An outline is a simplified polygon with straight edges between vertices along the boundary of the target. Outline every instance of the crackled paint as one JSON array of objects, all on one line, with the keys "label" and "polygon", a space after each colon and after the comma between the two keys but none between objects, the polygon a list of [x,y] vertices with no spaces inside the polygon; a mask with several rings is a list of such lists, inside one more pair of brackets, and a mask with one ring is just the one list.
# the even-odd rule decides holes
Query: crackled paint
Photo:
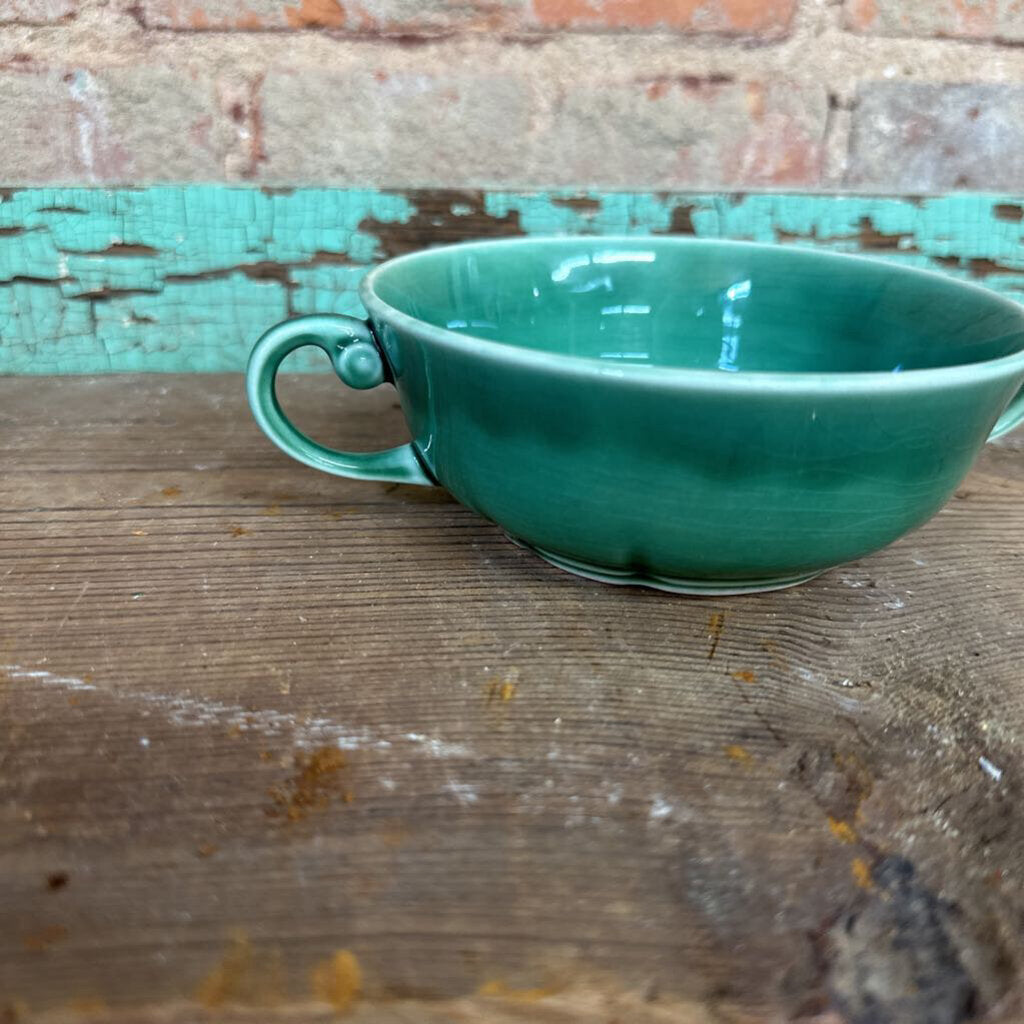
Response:
[{"label": "crackled paint", "polygon": [[[1024,198],[973,194],[930,198],[754,194],[734,195],[576,191],[531,192],[428,190],[393,193],[368,189],[267,189],[218,186],[167,186],[136,189],[45,188],[0,192],[0,373],[95,373],[115,371],[217,371],[242,369],[250,346],[264,329],[289,315],[317,312],[360,313],[357,286],[367,270],[384,258],[427,245],[476,237],[523,234],[640,234],[668,232],[811,246],[862,253],[971,279],[1024,302]],[[314,354],[294,360],[295,369],[321,369]]]}]

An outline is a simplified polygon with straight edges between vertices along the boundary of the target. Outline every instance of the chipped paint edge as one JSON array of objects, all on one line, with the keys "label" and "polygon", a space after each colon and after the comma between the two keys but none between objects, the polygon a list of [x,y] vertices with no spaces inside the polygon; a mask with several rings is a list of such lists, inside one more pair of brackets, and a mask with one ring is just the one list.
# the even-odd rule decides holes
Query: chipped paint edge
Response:
[{"label": "chipped paint edge", "polygon": [[[528,235],[684,234],[808,246],[865,254],[970,279],[1024,303],[1024,199],[1018,196],[967,194],[930,197],[897,197],[757,193],[736,195],[575,190],[529,191],[328,189],[275,189],[193,185],[119,189],[41,188],[0,191],[0,374],[239,371],[255,338],[269,325],[294,314],[332,312],[362,314],[356,289],[365,273],[384,259],[425,245],[477,237]],[[323,369],[311,356],[295,369]]]}]

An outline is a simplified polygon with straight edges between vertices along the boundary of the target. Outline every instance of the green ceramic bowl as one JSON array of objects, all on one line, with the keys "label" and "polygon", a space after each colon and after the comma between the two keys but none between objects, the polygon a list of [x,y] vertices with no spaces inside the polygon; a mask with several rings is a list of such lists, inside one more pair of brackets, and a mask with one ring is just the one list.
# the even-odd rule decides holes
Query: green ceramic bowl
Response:
[{"label": "green ceramic bowl", "polygon": [[[367,275],[361,290],[369,322],[341,316],[312,316],[279,324],[257,342],[248,369],[249,398],[257,421],[276,444],[303,463],[342,476],[444,486],[461,502],[499,524],[516,540],[562,568],[595,579],[691,593],[738,593],[792,585],[880,548],[928,520],[953,493],[985,443],[1024,420],[1024,308],[987,290],[935,274],[862,258],[787,247],[676,238],[587,238],[483,242],[428,250],[387,262]],[[305,344],[325,349],[342,379],[358,389],[393,382],[414,440],[409,445],[369,455],[325,449],[296,430],[282,414],[273,387],[283,356]]]}]

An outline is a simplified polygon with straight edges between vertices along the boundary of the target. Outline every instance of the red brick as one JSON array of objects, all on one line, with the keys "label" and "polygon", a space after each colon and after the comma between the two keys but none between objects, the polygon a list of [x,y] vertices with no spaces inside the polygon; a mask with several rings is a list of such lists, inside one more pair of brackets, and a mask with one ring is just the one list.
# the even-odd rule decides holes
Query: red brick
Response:
[{"label": "red brick", "polygon": [[412,72],[369,67],[343,71],[271,71],[263,82],[261,120],[265,158],[258,176],[274,181],[366,185],[443,185],[521,180],[528,174],[532,138],[530,132],[532,109],[528,83],[509,75],[454,67],[435,69],[425,67]]},{"label": "red brick", "polygon": [[857,31],[881,35],[964,38],[1024,42],[1024,4],[1017,0],[902,0],[846,0],[845,13],[847,26]]},{"label": "red brick", "polygon": [[79,0],[0,0],[0,23],[45,24],[62,21],[76,15]]},{"label": "red brick", "polygon": [[283,11],[287,24],[293,28],[309,28],[313,27],[332,28],[343,28],[348,24],[349,16],[347,11],[338,0],[299,0],[295,5],[283,7]]},{"label": "red brick", "polygon": [[4,144],[0,149],[0,179],[27,184],[60,183],[120,183],[165,180],[215,180],[224,176],[227,157],[238,142],[238,129],[222,106],[214,80],[159,67],[131,67],[100,70],[37,68],[0,72],[0,120],[5,126]]},{"label": "red brick", "polygon": [[666,30],[693,34],[708,33],[775,38],[787,32],[798,0],[531,0],[466,0],[460,4],[445,0],[241,0],[138,0],[137,9],[144,26],[182,30],[229,29],[330,29],[352,34],[436,34],[471,31],[521,32]]},{"label": "red brick", "polygon": [[788,29],[797,0],[674,0],[532,0],[538,26],[553,28],[646,29],[673,29],[688,32],[710,32],[734,35],[780,35]]},{"label": "red brick", "polygon": [[273,30],[290,29],[294,30],[327,29],[353,34],[417,33],[437,34],[448,31],[511,25],[508,13],[515,8],[508,0],[472,0],[453,9],[445,0],[292,0],[183,0],[138,0],[139,18],[145,26],[183,30]]},{"label": "red brick", "polygon": [[541,176],[551,183],[622,187],[738,188],[815,186],[821,181],[827,106],[825,88],[785,82],[736,82],[716,76],[709,79],[678,77],[609,85],[599,89],[580,85],[557,103],[549,136],[540,148],[548,161]]},{"label": "red brick", "polygon": [[635,188],[660,187],[807,187],[820,184],[828,104],[825,88],[784,81],[739,83],[723,76],[655,78],[613,83],[579,81],[549,103],[526,77],[438,66],[413,72],[371,68],[333,72],[271,72],[264,81],[262,118],[266,159],[257,172],[264,180],[391,185],[459,184],[468,186],[583,185]]},{"label": "red brick", "polygon": [[930,193],[964,189],[1018,192],[1024,189],[1024,122],[1019,114],[1024,107],[1024,86],[1013,84],[961,85],[897,82],[874,82],[860,87],[853,112],[847,185],[900,193]]}]

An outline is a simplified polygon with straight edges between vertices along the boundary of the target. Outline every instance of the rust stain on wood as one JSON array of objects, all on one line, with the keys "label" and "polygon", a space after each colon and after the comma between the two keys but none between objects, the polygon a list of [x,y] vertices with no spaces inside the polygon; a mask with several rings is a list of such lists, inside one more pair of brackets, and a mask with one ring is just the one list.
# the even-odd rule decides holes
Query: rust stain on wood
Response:
[{"label": "rust stain on wood", "polygon": [[68,928],[60,923],[46,926],[22,937],[22,943],[26,950],[34,952],[44,952],[68,938]]},{"label": "rust stain on wood", "polygon": [[871,867],[865,858],[861,857],[856,857],[851,863],[851,873],[855,883],[860,889],[869,890],[873,888],[873,884],[871,876]]},{"label": "rust stain on wood", "polygon": [[843,821],[829,815],[827,819],[829,829],[832,834],[843,843],[850,844],[857,842],[857,836],[856,832],[848,822]]},{"label": "rust stain on wood", "polygon": [[273,805],[265,811],[269,817],[281,817],[291,822],[302,820],[313,812],[325,810],[334,799],[349,804],[355,798],[352,790],[342,785],[342,774],[347,765],[347,761],[343,753],[335,747],[323,747],[309,754],[299,752],[294,759],[295,774],[279,786],[272,787],[267,791]]},{"label": "rust stain on wood", "polygon": [[89,1015],[109,1014],[110,1010],[109,1004],[103,999],[99,997],[82,996],[69,1001],[68,1005],[68,1009],[74,1013],[88,1016]]},{"label": "rust stain on wood", "polygon": [[518,687],[514,681],[507,679],[499,679],[491,682],[487,688],[487,696],[488,702],[500,701],[501,702],[508,702],[514,699],[517,693]]},{"label": "rust stain on wood", "polygon": [[729,759],[741,764],[749,765],[754,761],[753,756],[744,746],[737,744],[729,744],[724,747],[724,752]]},{"label": "rust stain on wood", "polygon": [[219,962],[201,981],[195,993],[196,1001],[207,1008],[217,1008],[233,1004],[247,1006],[270,1007],[281,1005],[286,995],[284,970],[280,954],[277,950],[263,951],[254,948],[247,933],[241,929],[235,929],[231,935],[229,945]]},{"label": "rust stain on wood", "polygon": [[312,994],[317,1000],[329,1004],[336,1013],[343,1013],[349,1010],[359,998],[363,985],[363,974],[360,963],[354,953],[346,949],[338,951],[312,969],[310,979]]},{"label": "rust stain on wood", "polygon": [[517,988],[509,985],[501,979],[490,979],[482,983],[477,990],[477,995],[487,998],[499,999],[523,1003],[535,1003],[557,994],[563,990],[564,986],[559,985],[541,986],[526,988]]},{"label": "rust stain on wood", "polygon": [[710,641],[710,648],[707,655],[707,660],[711,660],[715,657],[726,623],[726,616],[725,612],[714,612],[709,616],[708,627],[708,633]]}]

